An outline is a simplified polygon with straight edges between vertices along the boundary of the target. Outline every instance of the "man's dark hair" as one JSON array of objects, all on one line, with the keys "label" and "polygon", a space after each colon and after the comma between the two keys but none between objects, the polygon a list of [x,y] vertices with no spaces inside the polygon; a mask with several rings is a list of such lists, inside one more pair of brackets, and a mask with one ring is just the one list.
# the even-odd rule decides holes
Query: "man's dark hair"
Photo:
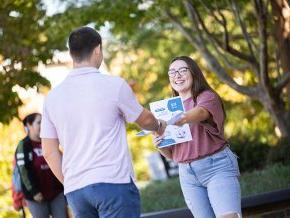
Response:
[{"label": "man's dark hair", "polygon": [[69,47],[70,53],[74,61],[79,62],[80,62],[90,57],[93,51],[97,46],[102,44],[102,40],[100,35],[97,31],[92,28],[88,27],[80,27],[72,32],[69,37],[68,43]]}]

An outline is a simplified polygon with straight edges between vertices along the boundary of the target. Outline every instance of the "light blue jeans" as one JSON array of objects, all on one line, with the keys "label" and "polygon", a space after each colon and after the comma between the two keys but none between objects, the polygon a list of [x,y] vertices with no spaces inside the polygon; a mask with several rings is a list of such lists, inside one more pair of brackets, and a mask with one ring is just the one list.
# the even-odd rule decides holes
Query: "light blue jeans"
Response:
[{"label": "light blue jeans", "polygon": [[179,163],[179,173],[180,183],[185,200],[188,207],[195,218],[212,218],[233,213],[239,214],[241,218],[241,200],[240,185],[238,179],[240,174],[236,155],[227,147],[224,149],[214,154],[192,162],[190,163]]},{"label": "light blue jeans", "polygon": [[52,218],[67,218],[67,214],[66,201],[63,192],[53,199],[54,200],[49,201],[45,201],[40,203],[35,201],[26,200],[28,205],[29,210],[33,218],[49,218],[51,214]]}]

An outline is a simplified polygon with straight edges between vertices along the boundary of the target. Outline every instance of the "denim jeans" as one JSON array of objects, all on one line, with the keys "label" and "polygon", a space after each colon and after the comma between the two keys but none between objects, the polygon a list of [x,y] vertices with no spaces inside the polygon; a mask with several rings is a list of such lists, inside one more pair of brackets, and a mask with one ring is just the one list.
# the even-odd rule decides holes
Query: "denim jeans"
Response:
[{"label": "denim jeans", "polygon": [[69,205],[72,210],[73,214],[75,218],[140,218],[140,195],[138,190],[136,186],[132,180],[131,183],[123,184],[99,183],[93,184],[69,193],[66,195]]},{"label": "denim jeans", "polygon": [[30,211],[33,218],[49,218],[49,214],[50,215],[54,218],[65,218],[67,217],[67,213],[66,202],[63,192],[53,199],[54,200],[49,201],[45,201],[40,203],[35,201],[26,200]]},{"label": "denim jeans", "polygon": [[241,200],[240,185],[238,179],[240,174],[236,155],[227,147],[224,149],[214,154],[192,162],[190,163],[179,163],[179,173],[180,183],[185,200],[188,207],[191,211],[195,218],[213,218],[232,213],[235,213],[241,215]]}]

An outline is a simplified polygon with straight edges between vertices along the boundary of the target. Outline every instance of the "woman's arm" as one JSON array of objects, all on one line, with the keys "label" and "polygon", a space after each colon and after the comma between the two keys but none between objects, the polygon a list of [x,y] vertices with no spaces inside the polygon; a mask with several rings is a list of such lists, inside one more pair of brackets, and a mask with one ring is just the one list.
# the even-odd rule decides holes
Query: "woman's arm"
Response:
[{"label": "woman's arm", "polygon": [[186,123],[197,123],[208,119],[209,117],[210,119],[210,114],[205,108],[196,106],[195,108],[189,110],[182,115],[181,119],[176,122],[175,125],[181,126]]}]

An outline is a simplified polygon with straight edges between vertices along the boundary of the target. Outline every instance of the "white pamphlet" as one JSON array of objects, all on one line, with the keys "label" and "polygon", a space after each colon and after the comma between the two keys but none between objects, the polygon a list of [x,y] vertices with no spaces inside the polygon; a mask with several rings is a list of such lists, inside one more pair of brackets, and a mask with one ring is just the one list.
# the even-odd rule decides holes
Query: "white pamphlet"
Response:
[{"label": "white pamphlet", "polygon": [[[160,144],[159,143],[158,147],[164,147],[174,145],[179,143],[186,142],[192,140],[191,130],[190,132],[189,124],[185,124],[182,126],[170,125],[175,123],[183,112],[185,111],[181,97],[172,97],[174,98],[170,98],[150,103],[150,109],[156,118],[161,119],[162,119],[168,122],[168,125],[165,130],[164,137]],[[169,122],[173,120],[173,123]]]},{"label": "white pamphlet", "polygon": [[[158,146],[159,147],[165,147],[192,140],[192,137],[189,126],[188,124],[184,124],[183,126],[179,126],[173,125],[176,121],[178,121],[184,112],[184,108],[182,100],[180,97],[172,97],[174,98],[170,98],[150,103],[150,109],[156,118],[161,119],[167,121],[168,126],[166,127],[163,140],[161,142]],[[150,133],[150,131],[143,130],[136,135],[141,136],[146,135]]]}]

